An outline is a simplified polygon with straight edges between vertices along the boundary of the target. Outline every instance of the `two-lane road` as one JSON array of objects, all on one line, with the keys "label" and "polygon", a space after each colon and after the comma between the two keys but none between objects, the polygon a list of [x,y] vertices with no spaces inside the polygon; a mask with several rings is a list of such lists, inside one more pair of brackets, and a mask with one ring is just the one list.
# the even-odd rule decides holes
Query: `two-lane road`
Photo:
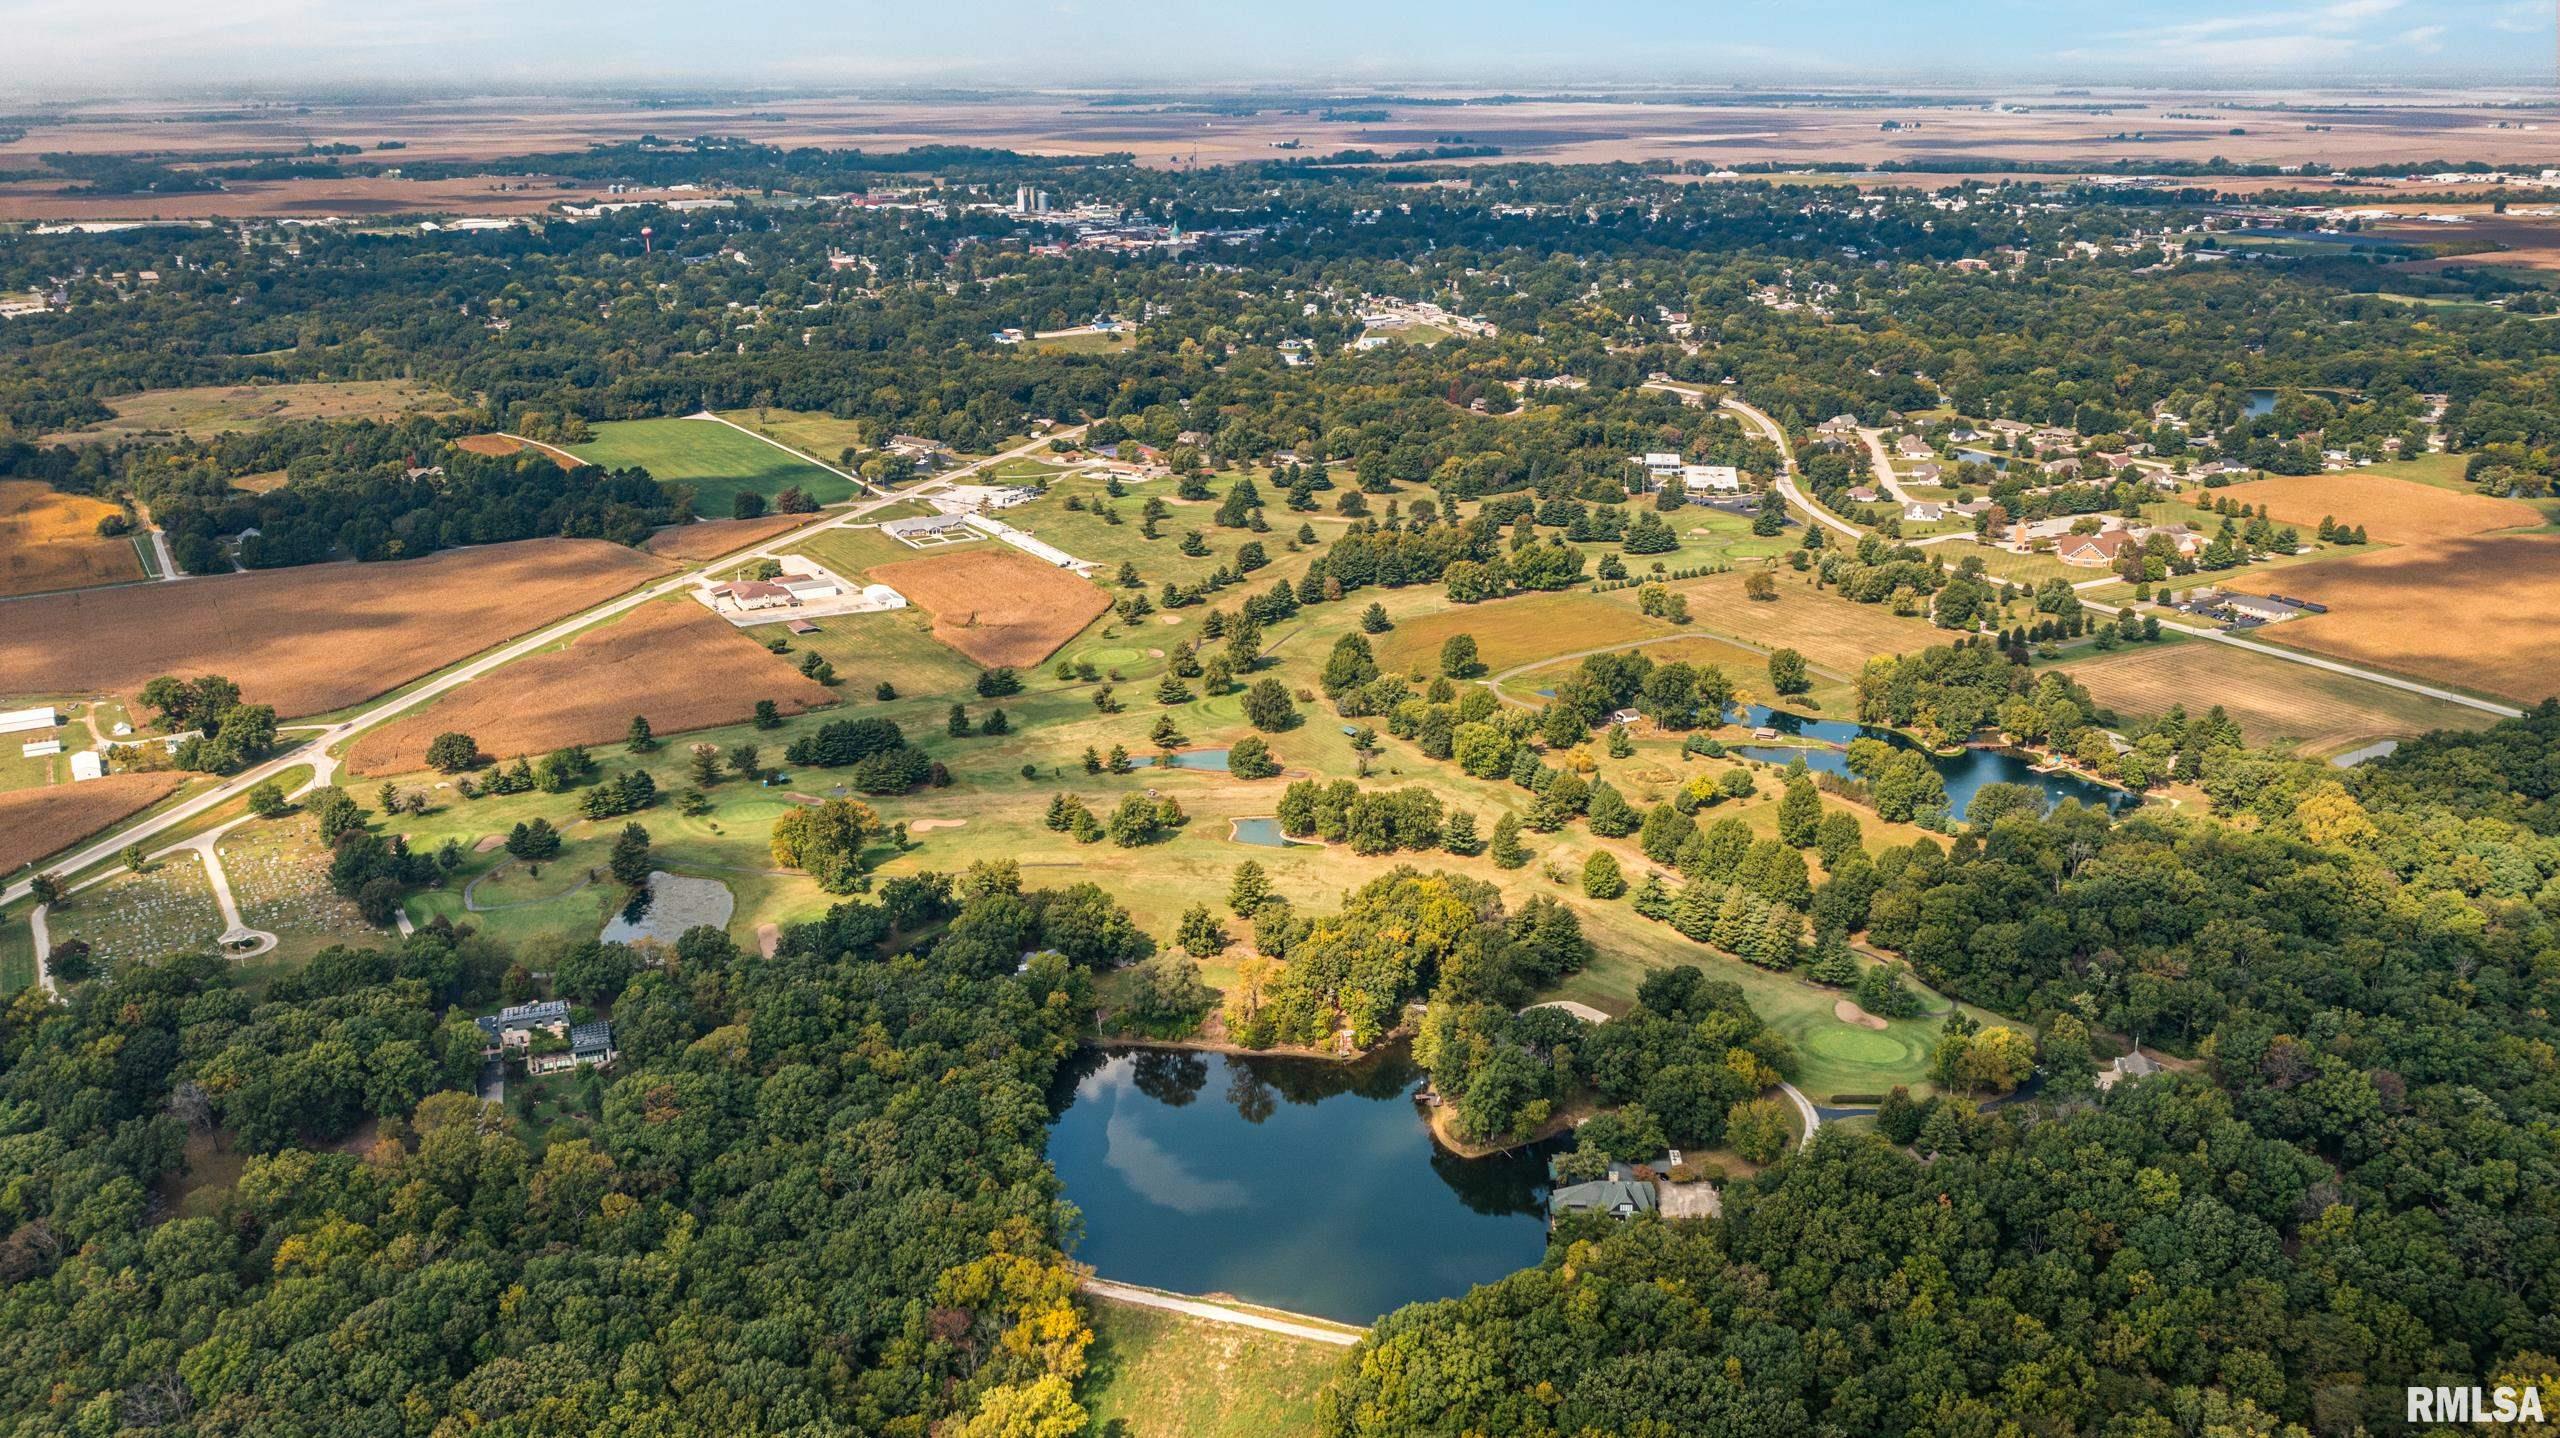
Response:
[{"label": "two-lane road", "polygon": [[[311,732],[302,742],[144,821],[42,866],[39,871],[65,878],[120,855],[127,846],[146,842],[242,795],[255,786],[301,765],[313,766],[314,776],[304,789],[332,781],[337,761],[328,751],[362,731],[454,691],[507,664],[547,648],[592,625],[694,585],[704,570],[737,562],[741,558],[767,557],[824,529],[856,524],[879,508],[938,489],[987,468],[1046,448],[1052,440],[1082,432],[1078,427],[1051,432],[908,489],[886,494],[814,524],[790,531],[753,550],[730,554],[695,566],[554,623],[340,721]],[[0,905],[17,901],[31,892],[32,876],[0,890]]]}]

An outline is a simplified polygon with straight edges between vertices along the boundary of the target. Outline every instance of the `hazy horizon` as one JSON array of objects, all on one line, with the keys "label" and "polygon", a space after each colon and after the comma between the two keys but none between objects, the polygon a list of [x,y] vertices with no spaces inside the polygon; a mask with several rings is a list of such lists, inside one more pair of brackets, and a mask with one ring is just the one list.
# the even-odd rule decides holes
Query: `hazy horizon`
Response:
[{"label": "hazy horizon", "polygon": [[2539,0],[2333,0],[2304,4],[1991,0],[1959,7],[1874,0],[1703,5],[1630,0],[1568,5],[1539,0],[1414,0],[1390,7],[1315,0],[1289,8],[1166,0],[991,0],[945,9],[785,0],[720,15],[656,0],[556,0],[532,14],[492,0],[419,0],[398,12],[328,0],[242,0],[220,6],[148,0],[108,7],[65,0],[0,0],[0,30],[33,65],[0,79],[0,93],[49,100],[138,95],[187,96],[311,88],[449,95],[666,88],[835,88],[878,84],[1191,90],[1287,83],[1314,88],[1394,84],[1520,87],[1667,86],[1701,90],[1799,85],[2038,88],[2059,85],[2385,87],[2504,86],[2549,94],[2554,77],[2555,5]]}]

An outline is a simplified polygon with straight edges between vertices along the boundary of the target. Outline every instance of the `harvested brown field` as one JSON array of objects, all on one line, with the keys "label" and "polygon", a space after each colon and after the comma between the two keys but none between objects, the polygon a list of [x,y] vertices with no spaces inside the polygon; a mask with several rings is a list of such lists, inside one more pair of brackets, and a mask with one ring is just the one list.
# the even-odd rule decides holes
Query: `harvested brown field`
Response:
[{"label": "harvested brown field", "polygon": [[2560,536],[2474,535],[2350,558],[2295,566],[2234,586],[2262,593],[2272,590],[2324,604],[2331,611],[2267,626],[2260,638],[2316,653],[2531,704],[2560,691]]},{"label": "harvested brown field", "polygon": [[2139,647],[2088,659],[2072,659],[2060,668],[2091,691],[2094,700],[2130,720],[2153,718],[2182,703],[2191,715],[2220,704],[2254,746],[2291,742],[2308,757],[2335,754],[2377,739],[2412,736],[2436,729],[2478,729],[2495,721],[2488,713],[2218,643],[2198,641]]},{"label": "harvested brown field", "polygon": [[553,446],[522,440],[510,435],[490,433],[465,436],[452,441],[454,447],[476,454],[502,456],[532,449],[551,457],[565,469],[582,466],[587,462],[573,454]]},{"label": "harvested brown field", "polygon": [[155,803],[182,783],[182,775],[164,771],[117,773],[86,782],[0,792],[0,876],[66,848]]},{"label": "harvested brown field", "polygon": [[284,717],[322,713],[364,700],[664,574],[664,563],[633,549],[592,540],[533,540],[443,552],[418,561],[332,564],[35,597],[8,603],[0,630],[0,668],[10,694],[134,693],[154,675],[222,673],[239,683],[250,702],[273,704]]},{"label": "harvested brown field", "polygon": [[121,512],[118,507],[89,497],[62,493],[34,480],[0,480],[0,595],[29,594],[138,580],[145,576],[131,539],[100,537],[96,531],[99,520]]},{"label": "harvested brown field", "polygon": [[2423,245],[2491,246],[2466,253],[2406,262],[2396,268],[2412,270],[2440,270],[2487,264],[2539,270],[2560,270],[2560,222],[2538,216],[2498,214],[2486,206],[2427,206],[2427,213],[2462,215],[2466,223],[2451,225],[2424,222],[2396,223],[2376,227],[2391,238]]},{"label": "harvested brown field", "polygon": [[833,692],[798,673],[796,667],[688,598],[650,603],[586,633],[565,648],[528,656],[444,696],[432,705],[361,736],[348,754],[351,766],[368,774],[403,773],[424,767],[428,743],[445,731],[468,733],[493,757],[539,754],[575,743],[599,743],[623,737],[634,714],[644,714],[660,736],[745,721],[758,699],[773,699],[787,715],[834,703]]},{"label": "harvested brown field", "polygon": [[711,559],[786,532],[815,518],[807,515],[772,515],[752,520],[705,520],[660,529],[643,544],[648,553],[680,561],[695,561]]},{"label": "harvested brown field", "polygon": [[408,380],[351,381],[196,387],[145,391],[104,401],[116,417],[95,425],[47,437],[44,443],[79,443],[173,436],[207,440],[226,432],[249,432],[291,420],[385,418],[414,413],[449,413],[460,407],[452,398],[428,386]]},{"label": "harvested brown field", "polygon": [[1031,667],[1044,661],[1109,607],[1108,595],[1096,584],[1007,547],[987,543],[969,547],[965,552],[935,555],[872,567],[867,580],[891,586],[933,616],[932,637],[983,666]]},{"label": "harvested brown field", "polygon": [[2211,491],[2215,497],[2258,506],[2280,521],[2310,529],[2324,517],[2366,528],[2369,538],[2397,544],[2415,544],[2511,528],[2539,526],[2544,518],[2534,507],[2517,501],[2446,489],[2390,476],[2352,472],[2270,478]]}]

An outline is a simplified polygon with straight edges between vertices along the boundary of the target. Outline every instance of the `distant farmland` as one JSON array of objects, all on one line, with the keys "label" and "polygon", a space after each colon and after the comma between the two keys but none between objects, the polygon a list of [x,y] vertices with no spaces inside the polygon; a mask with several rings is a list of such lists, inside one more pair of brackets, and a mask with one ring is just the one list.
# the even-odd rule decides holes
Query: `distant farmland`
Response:
[{"label": "distant farmland", "polygon": [[654,419],[598,423],[592,441],[567,448],[580,459],[610,468],[641,467],[661,481],[691,485],[696,490],[696,512],[706,519],[725,519],[731,515],[733,498],[740,491],[754,491],[769,501],[786,488],[796,487],[824,504],[853,498],[858,491],[852,483],[751,436],[710,420]]},{"label": "distant farmland", "polygon": [[20,595],[130,581],[145,577],[131,538],[102,538],[96,532],[99,520],[120,513],[119,507],[89,497],[59,493],[33,480],[0,480],[0,595]]},{"label": "distant farmland", "polygon": [[240,684],[248,701],[272,704],[286,717],[326,712],[373,696],[665,574],[665,564],[633,549],[590,540],[533,540],[452,551],[409,562],[331,564],[45,596],[10,602],[0,634],[0,674],[6,697],[110,692],[130,696],[155,675],[223,673]]},{"label": "distant farmland", "polygon": [[290,420],[381,418],[413,413],[452,413],[462,406],[438,390],[409,380],[364,380],[339,382],[198,387],[147,391],[104,401],[116,417],[88,428],[47,437],[44,443],[76,443],[174,436],[208,440],[224,432],[251,431]]}]

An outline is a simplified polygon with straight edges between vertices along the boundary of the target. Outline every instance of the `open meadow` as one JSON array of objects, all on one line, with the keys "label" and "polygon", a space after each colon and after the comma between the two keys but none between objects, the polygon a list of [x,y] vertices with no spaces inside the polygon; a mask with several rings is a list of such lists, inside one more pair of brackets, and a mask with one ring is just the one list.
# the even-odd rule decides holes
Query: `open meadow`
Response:
[{"label": "open meadow", "polygon": [[[271,704],[285,717],[321,713],[368,698],[666,573],[663,563],[634,550],[594,540],[532,540],[447,551],[414,561],[329,564],[45,596],[12,603],[0,640],[0,697],[106,692],[130,696],[155,675],[222,673],[240,684],[248,702]],[[61,643],[58,636],[75,633],[85,642]]]},{"label": "open meadow", "polygon": [[857,421],[840,419],[821,412],[805,412],[774,408],[761,411],[750,409],[718,411],[721,417],[808,455],[832,462],[847,448],[866,448],[863,426]]},{"label": "open meadow", "polygon": [[1815,668],[1853,677],[1869,658],[1946,643],[1950,636],[1921,619],[1895,615],[1883,606],[1859,604],[1815,588],[1801,576],[1780,569],[1775,599],[1755,602],[1744,594],[1745,573],[1739,570],[1669,583],[1667,587],[1688,597],[1692,623],[1681,627],[1641,615],[1635,588],[1593,594],[1583,590],[1524,595],[1467,606],[1433,606],[1400,624],[1378,644],[1380,664],[1392,669],[1435,671],[1440,644],[1457,633],[1473,635],[1483,664],[1496,674],[1519,665],[1656,638],[1694,637],[1735,640],[1760,649],[1795,647]]},{"label": "open meadow", "polygon": [[453,447],[470,453],[493,456],[504,456],[529,450],[548,456],[565,469],[578,467],[586,463],[554,445],[523,440],[509,434],[488,433],[464,436],[453,441]]},{"label": "open meadow", "polygon": [[575,743],[598,744],[624,737],[633,715],[645,715],[661,737],[748,720],[758,699],[771,699],[787,714],[835,703],[835,696],[754,638],[687,596],[673,596],[641,606],[578,635],[566,645],[526,657],[361,736],[347,753],[350,767],[367,774],[403,773],[423,767],[428,745],[441,732],[470,733],[490,757],[536,755]]},{"label": "open meadow", "polygon": [[2468,690],[2485,691],[2529,706],[2560,691],[2560,537],[2535,535],[2475,535],[2406,546],[2348,559],[2309,564],[2236,582],[2233,587],[2261,593],[2275,591],[2325,604],[2330,610],[2266,627],[2260,639]]},{"label": "open meadow", "polygon": [[104,401],[116,417],[87,427],[46,437],[45,443],[121,442],[147,438],[209,439],[227,432],[250,431],[293,420],[376,418],[456,412],[463,406],[447,394],[407,378],[326,382],[213,386],[151,390]]},{"label": "open meadow", "polygon": [[20,595],[134,581],[146,577],[133,538],[100,536],[97,531],[100,521],[123,513],[118,506],[86,496],[58,492],[36,480],[0,480],[0,595]]},{"label": "open meadow", "polygon": [[580,459],[611,469],[640,467],[659,481],[693,487],[697,514],[709,519],[728,518],[735,494],[749,490],[770,501],[784,489],[795,487],[823,504],[854,498],[859,491],[853,483],[727,425],[704,419],[668,418],[599,423],[590,442],[567,447]]},{"label": "open meadow", "polygon": [[1314,1396],[1341,1363],[1342,1349],[1331,1345],[1134,1305],[1097,1300],[1088,1307],[1096,1341],[1088,1356],[1089,1372],[1080,1392],[1097,1432],[1123,1438],[1307,1438],[1315,1432]]}]

